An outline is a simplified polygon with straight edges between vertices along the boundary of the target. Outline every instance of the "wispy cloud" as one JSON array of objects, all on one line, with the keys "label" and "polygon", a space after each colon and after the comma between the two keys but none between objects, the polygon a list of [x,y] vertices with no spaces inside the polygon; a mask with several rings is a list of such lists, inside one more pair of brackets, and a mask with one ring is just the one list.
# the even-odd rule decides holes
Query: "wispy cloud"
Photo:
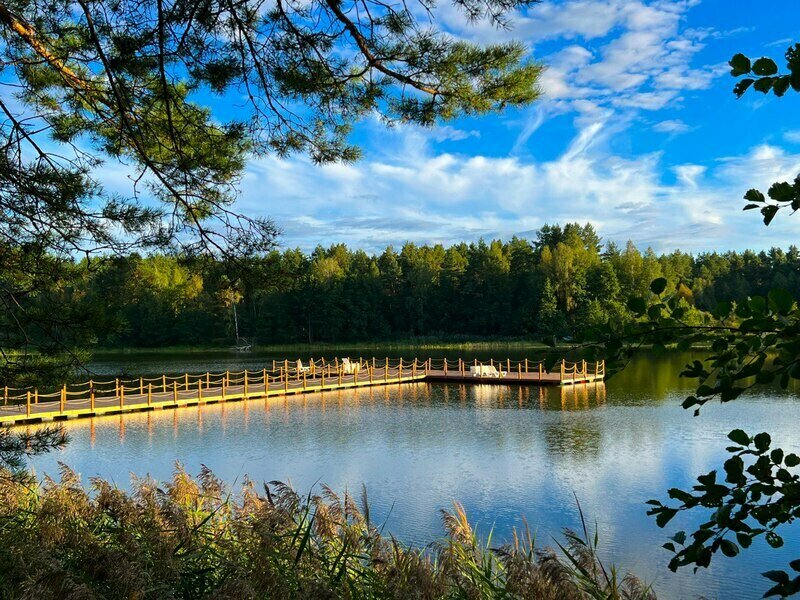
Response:
[{"label": "wispy cloud", "polygon": [[251,212],[270,214],[285,227],[284,245],[309,248],[335,240],[371,250],[406,241],[449,243],[486,237],[508,237],[533,231],[547,222],[592,221],[606,238],[624,242],[630,238],[638,244],[664,250],[677,247],[698,251],[732,247],[761,247],[793,241],[792,222],[772,225],[768,238],[754,215],[741,212],[743,190],[753,185],[767,186],[774,179],[793,176],[800,168],[800,154],[792,154],[773,146],[758,145],[742,156],[724,157],[710,166],[686,164],[673,168],[674,180],[664,182],[662,157],[657,152],[629,159],[608,152],[605,142],[614,129],[601,121],[583,127],[556,158],[546,161],[523,160],[519,158],[435,154],[425,142],[402,140],[406,137],[420,138],[421,132],[410,130],[398,133],[392,142],[399,147],[416,149],[393,161],[373,159],[354,165],[320,168],[303,159],[266,158],[251,164],[238,208]]},{"label": "wispy cloud", "polygon": [[683,121],[679,119],[670,119],[668,120],[660,121],[653,125],[653,130],[660,133],[675,134],[685,133],[691,130],[691,127]]}]

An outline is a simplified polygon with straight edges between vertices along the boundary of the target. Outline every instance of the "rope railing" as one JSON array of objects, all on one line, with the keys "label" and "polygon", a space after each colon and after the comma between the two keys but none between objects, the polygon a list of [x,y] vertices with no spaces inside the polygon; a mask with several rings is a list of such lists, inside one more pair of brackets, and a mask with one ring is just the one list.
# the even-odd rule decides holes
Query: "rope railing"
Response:
[{"label": "rope railing", "polygon": [[571,383],[599,379],[605,376],[605,363],[601,361],[591,363],[561,360],[550,370],[545,369],[545,360],[491,358],[487,360],[396,358],[335,357],[331,359],[319,358],[273,361],[271,366],[257,370],[193,373],[132,378],[128,379],[91,380],[61,385],[60,390],[44,393],[35,388],[3,387],[3,406],[0,412],[0,422],[5,413],[24,412],[28,416],[47,412],[49,416],[65,413],[72,409],[89,407],[92,412],[98,406],[121,409],[155,405],[176,405],[180,402],[237,399],[311,390],[334,389],[338,387],[442,378],[493,377],[537,383]]}]

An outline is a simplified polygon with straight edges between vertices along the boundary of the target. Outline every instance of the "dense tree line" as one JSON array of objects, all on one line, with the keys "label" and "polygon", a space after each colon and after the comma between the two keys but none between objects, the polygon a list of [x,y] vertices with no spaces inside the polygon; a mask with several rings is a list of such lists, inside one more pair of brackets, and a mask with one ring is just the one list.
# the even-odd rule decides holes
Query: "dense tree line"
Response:
[{"label": "dense tree line", "polygon": [[450,247],[408,244],[374,255],[339,244],[315,250],[309,255],[297,249],[275,250],[246,264],[163,255],[118,257],[95,264],[75,263],[76,277],[69,294],[91,318],[100,347],[146,347],[170,345],[232,345],[236,323],[242,337],[255,344],[376,341],[417,337],[568,337],[588,326],[634,318],[626,306],[628,298],[647,294],[650,281],[661,276],[692,310],[711,310],[721,300],[736,301],[778,286],[800,295],[800,251],[796,248],[692,255],[678,251],[659,256],[650,249],[641,252],[631,241],[625,247],[603,242],[591,225],[544,226],[533,241],[521,239],[457,244]]}]

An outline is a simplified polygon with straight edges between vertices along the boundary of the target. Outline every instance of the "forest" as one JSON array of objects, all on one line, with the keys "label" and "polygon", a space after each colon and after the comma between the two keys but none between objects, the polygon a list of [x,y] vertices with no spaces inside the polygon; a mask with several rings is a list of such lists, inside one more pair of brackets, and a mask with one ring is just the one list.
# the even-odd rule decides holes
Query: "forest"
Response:
[{"label": "forest", "polygon": [[202,347],[230,346],[236,342],[236,331],[249,344],[372,342],[432,338],[446,340],[499,338],[568,339],[580,328],[635,319],[625,304],[630,297],[648,295],[650,282],[659,277],[667,278],[668,288],[686,302],[690,319],[724,301],[738,301],[778,286],[800,296],[800,249],[690,254],[678,251],[658,255],[650,249],[640,250],[631,241],[624,247],[603,241],[591,224],[544,225],[532,241],[517,238],[456,244],[451,246],[405,244],[374,255],[339,244],[305,253],[298,249],[275,250],[244,263],[164,254],[138,255],[74,262],[69,269],[72,275],[58,295],[90,324],[85,331],[91,345],[101,348],[136,348],[187,345]]}]

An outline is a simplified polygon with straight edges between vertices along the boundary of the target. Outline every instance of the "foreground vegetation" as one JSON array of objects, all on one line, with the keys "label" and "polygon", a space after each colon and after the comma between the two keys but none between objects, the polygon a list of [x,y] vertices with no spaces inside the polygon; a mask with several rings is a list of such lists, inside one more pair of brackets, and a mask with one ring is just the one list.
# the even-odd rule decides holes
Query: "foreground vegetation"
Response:
[{"label": "foreground vegetation", "polygon": [[271,482],[260,495],[249,480],[235,497],[206,469],[195,480],[178,467],[171,481],[161,486],[149,479],[135,482],[129,494],[100,479],[93,480],[88,492],[73,472],[63,466],[60,481],[47,480],[40,488],[30,478],[5,472],[0,483],[3,516],[0,520],[0,595],[5,598],[237,598],[430,598],[566,600],[592,598],[648,600],[656,596],[636,578],[603,566],[596,554],[596,540],[567,531],[561,550],[538,549],[528,531],[519,532],[510,543],[496,548],[477,537],[460,505],[442,515],[447,537],[425,549],[408,548],[386,534],[371,520],[365,489],[359,507],[351,495],[340,497],[324,486],[321,495],[301,496],[282,483]]}]

